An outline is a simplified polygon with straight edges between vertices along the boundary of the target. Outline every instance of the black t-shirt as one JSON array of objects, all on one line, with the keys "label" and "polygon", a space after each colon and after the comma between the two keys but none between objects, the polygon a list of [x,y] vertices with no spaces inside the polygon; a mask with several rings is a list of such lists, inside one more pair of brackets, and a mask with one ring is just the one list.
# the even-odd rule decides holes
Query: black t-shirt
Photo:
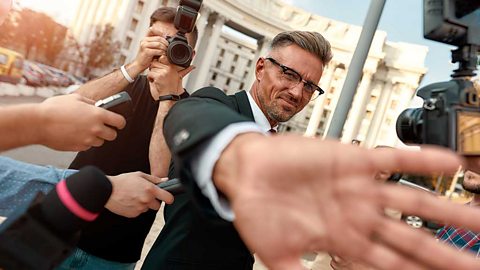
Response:
[{"label": "black t-shirt", "polygon": [[[151,136],[158,109],[158,103],[151,97],[148,80],[145,76],[138,76],[136,80],[124,89],[131,96],[133,104],[133,114],[127,121],[125,128],[119,131],[116,140],[104,143],[101,147],[92,148],[78,154],[69,168],[79,169],[87,165],[94,165],[108,175],[116,175],[128,172],[141,171],[150,174],[150,165],[148,155]],[[87,252],[103,259],[127,263],[136,262],[140,257],[144,241],[155,218],[156,212],[151,210],[135,218],[126,218],[115,214],[105,209],[93,223],[83,230],[78,247]]]}]

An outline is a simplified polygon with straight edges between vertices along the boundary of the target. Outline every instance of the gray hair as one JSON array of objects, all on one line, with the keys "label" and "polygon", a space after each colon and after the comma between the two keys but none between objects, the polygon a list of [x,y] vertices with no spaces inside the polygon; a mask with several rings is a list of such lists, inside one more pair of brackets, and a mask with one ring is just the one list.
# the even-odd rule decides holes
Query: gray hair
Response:
[{"label": "gray hair", "polygon": [[272,42],[270,47],[273,50],[279,47],[283,47],[288,46],[293,44],[297,45],[303,49],[317,56],[317,57],[323,64],[324,67],[329,63],[333,56],[330,43],[320,34],[316,32],[304,31],[288,31],[277,34]]}]

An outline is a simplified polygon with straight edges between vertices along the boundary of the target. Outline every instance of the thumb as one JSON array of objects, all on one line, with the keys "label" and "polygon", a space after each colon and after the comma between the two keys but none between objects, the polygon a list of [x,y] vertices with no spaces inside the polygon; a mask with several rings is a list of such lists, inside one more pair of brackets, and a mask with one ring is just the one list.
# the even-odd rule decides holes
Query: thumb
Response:
[{"label": "thumb", "polygon": [[196,68],[196,67],[192,65],[178,72],[179,76],[182,78],[189,74],[190,72]]}]

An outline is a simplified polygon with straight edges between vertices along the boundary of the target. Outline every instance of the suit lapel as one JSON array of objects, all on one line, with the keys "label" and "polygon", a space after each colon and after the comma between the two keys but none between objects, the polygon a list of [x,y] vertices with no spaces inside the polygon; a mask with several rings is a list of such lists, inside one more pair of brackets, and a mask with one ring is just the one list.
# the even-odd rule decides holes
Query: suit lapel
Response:
[{"label": "suit lapel", "polygon": [[243,115],[254,121],[255,120],[253,114],[248,98],[246,91],[241,91],[234,94],[236,95],[234,95],[237,105],[238,111]]}]

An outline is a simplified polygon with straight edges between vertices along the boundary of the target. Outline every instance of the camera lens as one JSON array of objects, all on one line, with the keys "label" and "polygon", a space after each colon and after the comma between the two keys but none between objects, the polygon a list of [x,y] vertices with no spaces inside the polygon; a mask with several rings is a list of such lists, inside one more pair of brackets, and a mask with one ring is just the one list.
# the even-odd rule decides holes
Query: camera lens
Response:
[{"label": "camera lens", "polygon": [[398,136],[401,141],[407,144],[411,143],[418,144],[422,143],[422,139],[423,109],[421,108],[411,108],[403,111],[399,116],[396,123],[396,131]]},{"label": "camera lens", "polygon": [[192,55],[192,51],[190,47],[187,43],[175,41],[169,45],[168,50],[168,56],[171,62],[174,64],[185,67],[189,66],[191,59]]}]

